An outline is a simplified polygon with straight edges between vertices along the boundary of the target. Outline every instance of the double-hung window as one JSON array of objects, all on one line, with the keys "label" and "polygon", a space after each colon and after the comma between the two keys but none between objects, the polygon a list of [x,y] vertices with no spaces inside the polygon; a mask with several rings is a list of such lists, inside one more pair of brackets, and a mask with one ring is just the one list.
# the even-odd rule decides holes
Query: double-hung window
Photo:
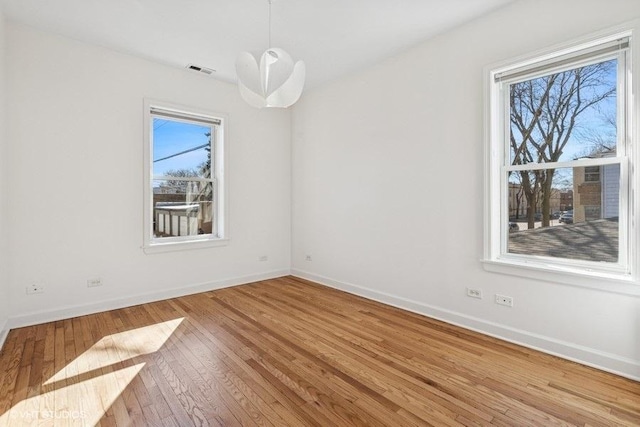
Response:
[{"label": "double-hung window", "polygon": [[494,271],[531,276],[533,271],[546,280],[561,277],[608,279],[633,281],[637,273],[637,231],[634,221],[634,193],[633,162],[638,158],[632,149],[633,110],[632,91],[631,31],[622,31],[612,35],[487,70],[488,88],[488,128],[486,150],[485,268]]},{"label": "double-hung window", "polygon": [[224,152],[224,119],[221,115],[150,101],[145,101],[145,173],[144,248],[148,252],[217,245],[224,244],[226,235],[224,225],[225,221]]}]

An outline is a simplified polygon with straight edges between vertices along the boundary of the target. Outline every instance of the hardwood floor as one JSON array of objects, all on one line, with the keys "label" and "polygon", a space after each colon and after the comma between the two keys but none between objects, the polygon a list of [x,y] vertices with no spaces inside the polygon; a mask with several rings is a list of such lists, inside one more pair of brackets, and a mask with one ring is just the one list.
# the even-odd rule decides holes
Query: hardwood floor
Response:
[{"label": "hardwood floor", "polygon": [[640,425],[640,387],[639,383],[299,279],[287,277],[46,324],[12,330],[0,356],[0,426],[40,425],[169,426],[209,425],[218,426],[346,426],[350,425],[401,426],[497,425],[502,426],[589,426]]}]

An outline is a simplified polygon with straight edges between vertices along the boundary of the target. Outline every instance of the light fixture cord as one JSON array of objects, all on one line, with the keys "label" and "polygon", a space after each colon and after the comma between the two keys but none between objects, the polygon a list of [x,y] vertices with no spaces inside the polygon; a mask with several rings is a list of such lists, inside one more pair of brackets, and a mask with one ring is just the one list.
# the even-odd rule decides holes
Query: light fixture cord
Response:
[{"label": "light fixture cord", "polygon": [[268,0],[269,6],[269,20],[268,39],[268,46],[269,50],[272,46],[271,41],[271,10],[272,0]]}]

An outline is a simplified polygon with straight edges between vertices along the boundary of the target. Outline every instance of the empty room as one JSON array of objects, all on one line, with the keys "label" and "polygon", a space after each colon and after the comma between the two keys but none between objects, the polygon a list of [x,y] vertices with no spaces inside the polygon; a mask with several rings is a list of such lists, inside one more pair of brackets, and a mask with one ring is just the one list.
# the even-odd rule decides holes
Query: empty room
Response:
[{"label": "empty room", "polygon": [[329,0],[0,0],[0,426],[640,426],[640,2],[636,0]]}]

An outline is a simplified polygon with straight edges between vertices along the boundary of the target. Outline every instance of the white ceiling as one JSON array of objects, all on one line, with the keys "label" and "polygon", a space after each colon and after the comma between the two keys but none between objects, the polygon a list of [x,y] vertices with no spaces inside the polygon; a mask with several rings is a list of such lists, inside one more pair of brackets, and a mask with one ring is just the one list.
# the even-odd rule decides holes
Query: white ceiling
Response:
[{"label": "white ceiling", "polygon": [[[215,69],[214,77],[231,82],[236,81],[235,58],[242,51],[249,51],[258,57],[268,46],[268,0],[1,0],[7,18],[37,28],[157,61],[183,67],[190,63]],[[281,47],[290,53],[295,60],[304,59],[307,70],[307,87],[312,87],[341,75],[366,67],[435,35],[484,14],[514,0],[272,0],[272,47]]]}]

